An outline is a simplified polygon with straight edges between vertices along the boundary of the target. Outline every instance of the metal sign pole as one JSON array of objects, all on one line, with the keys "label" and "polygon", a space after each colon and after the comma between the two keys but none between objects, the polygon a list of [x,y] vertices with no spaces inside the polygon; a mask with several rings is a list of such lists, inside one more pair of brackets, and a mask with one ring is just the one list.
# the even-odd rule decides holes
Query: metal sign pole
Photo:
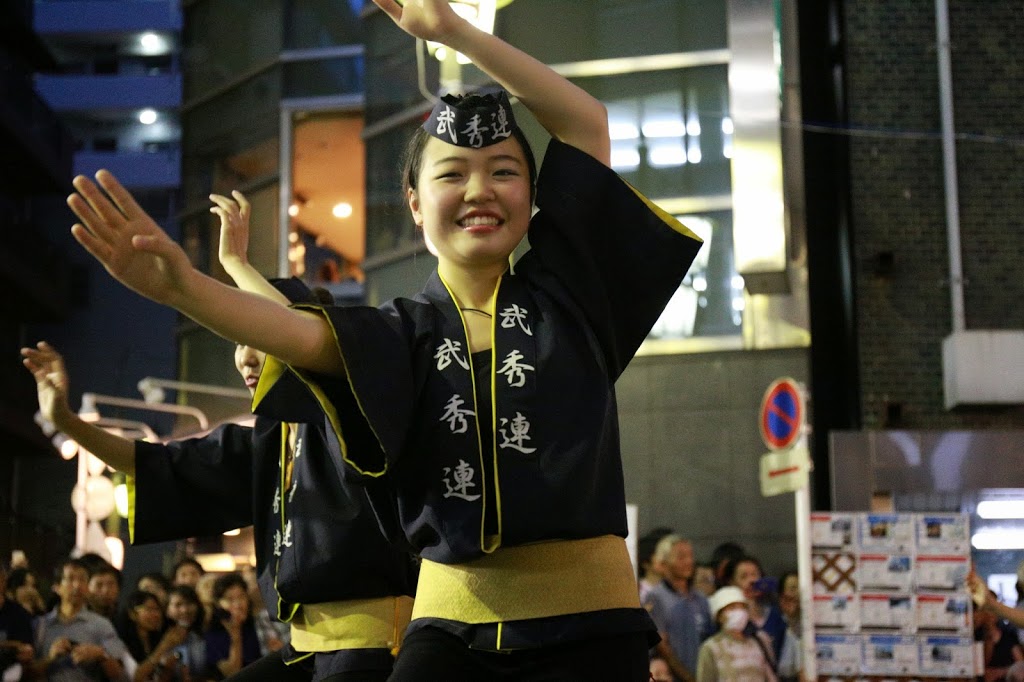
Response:
[{"label": "metal sign pole", "polygon": [[811,561],[810,502],[809,485],[805,485],[794,491],[795,506],[798,564],[798,577],[800,593],[801,623],[801,660],[804,680],[817,680],[813,603],[813,582]]}]

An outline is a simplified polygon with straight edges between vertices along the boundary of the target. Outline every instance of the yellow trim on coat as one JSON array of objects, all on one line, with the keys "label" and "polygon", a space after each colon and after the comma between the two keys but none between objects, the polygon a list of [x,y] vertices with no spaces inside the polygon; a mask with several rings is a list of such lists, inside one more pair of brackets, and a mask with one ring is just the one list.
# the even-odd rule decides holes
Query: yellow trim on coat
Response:
[{"label": "yellow trim on coat", "polygon": [[316,652],[370,648],[396,649],[400,644],[413,610],[413,598],[406,596],[307,604],[303,604],[300,615],[291,622],[291,644],[298,652]]},{"label": "yellow trim on coat", "polygon": [[653,213],[668,226],[675,231],[683,235],[693,239],[700,243],[703,243],[703,239],[694,233],[677,219],[653,202],[627,182],[623,180],[626,185],[648,208]]},{"label": "yellow trim on coat", "polygon": [[[295,374],[310,390],[318,402],[338,440],[341,451],[342,459],[361,475],[376,478],[383,476],[388,470],[386,455],[382,470],[373,472],[364,470],[348,457],[348,446],[342,432],[339,416],[336,409],[321,387],[307,378],[304,371],[290,367],[275,357],[268,355],[252,401],[252,411],[255,412],[259,404],[283,373],[291,369]],[[322,309],[315,307],[291,306],[294,308],[320,314],[330,327],[344,370],[344,378],[348,383],[356,404],[383,452],[384,448],[374,429],[372,422],[368,419],[358,393],[352,383],[343,349],[329,316],[325,315]]]},{"label": "yellow trim on coat", "polygon": [[603,536],[581,540],[555,541],[512,547],[505,547],[471,562],[451,565],[441,564],[424,559],[421,565],[413,618],[439,618],[470,624],[497,623],[622,608],[640,608],[638,587],[624,539],[617,536]]},{"label": "yellow trim on coat", "polygon": [[484,451],[479,422],[479,407],[477,399],[476,376],[472,358],[468,329],[460,302],[439,271],[438,277],[452,301],[460,318],[466,343],[466,359],[469,366],[476,430],[479,462],[482,487],[480,526],[480,546],[483,552],[490,554],[501,546],[502,530],[502,523],[498,471],[496,439],[495,358],[495,314],[497,296],[503,277],[499,276],[488,305],[491,317],[491,382],[491,404],[493,467],[493,473],[498,532],[493,536],[485,536],[487,500],[487,487],[484,475]]},{"label": "yellow trim on coat", "polygon": [[130,544],[134,544],[136,509],[136,487],[134,475],[126,475],[125,482],[127,492],[128,506],[128,517],[127,515],[129,534],[129,540]]}]

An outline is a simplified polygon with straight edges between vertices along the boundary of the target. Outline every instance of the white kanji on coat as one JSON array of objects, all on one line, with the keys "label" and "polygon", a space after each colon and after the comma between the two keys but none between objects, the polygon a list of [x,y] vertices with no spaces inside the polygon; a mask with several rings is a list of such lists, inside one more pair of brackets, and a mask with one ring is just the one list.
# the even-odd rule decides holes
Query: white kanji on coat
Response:
[{"label": "white kanji on coat", "polygon": [[437,360],[437,370],[443,370],[449,366],[454,359],[464,370],[469,370],[469,363],[462,354],[462,346],[461,341],[454,341],[448,338],[444,338],[444,343],[438,346],[433,357]]},{"label": "white kanji on coat", "polygon": [[456,497],[468,501],[474,501],[480,498],[480,494],[473,495],[469,494],[469,490],[476,487],[473,478],[475,473],[472,467],[465,461],[460,459],[454,470],[450,467],[443,467],[444,474],[443,479],[446,489],[443,498]]},{"label": "white kanji on coat", "polygon": [[290,519],[286,524],[282,538],[281,543],[282,547],[292,547],[292,522]]},{"label": "white kanji on coat", "polygon": [[532,328],[525,322],[529,311],[513,303],[499,313],[501,320],[501,327],[508,329],[514,328],[517,324],[521,328],[523,332],[532,337]]},{"label": "white kanji on coat", "polygon": [[453,434],[465,433],[468,428],[467,416],[476,416],[472,410],[461,408],[466,403],[459,394],[454,394],[445,407],[445,411],[439,421],[447,421]]},{"label": "white kanji on coat", "polygon": [[518,350],[512,349],[504,359],[502,367],[497,372],[498,375],[504,375],[507,379],[509,387],[522,387],[525,383],[526,378],[525,371],[534,371],[534,367],[520,361],[525,358]]},{"label": "white kanji on coat", "polygon": [[505,418],[501,418],[500,422],[499,431],[502,441],[499,445],[500,448],[510,448],[525,454],[529,454],[535,452],[537,448],[526,447],[526,442],[531,440],[531,436],[529,436],[530,422],[518,411],[512,420]]}]

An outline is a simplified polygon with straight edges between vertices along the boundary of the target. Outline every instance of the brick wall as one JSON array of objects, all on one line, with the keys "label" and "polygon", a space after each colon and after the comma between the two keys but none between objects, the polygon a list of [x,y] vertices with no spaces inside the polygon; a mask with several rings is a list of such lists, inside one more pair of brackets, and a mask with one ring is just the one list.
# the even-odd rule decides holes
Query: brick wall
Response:
[{"label": "brick wall", "polygon": [[[1024,407],[969,408],[948,412],[943,407],[941,341],[951,330],[937,65],[933,0],[847,1],[845,6],[848,121],[856,131],[850,138],[851,192],[864,427],[869,429],[887,425],[911,428],[977,428],[1024,426]],[[1024,50],[1018,38],[1024,34],[1024,14],[1018,4],[951,0],[950,7],[956,132],[981,136],[957,141],[967,329],[1024,329],[1024,278],[1019,275],[1024,248],[1024,115]]]}]

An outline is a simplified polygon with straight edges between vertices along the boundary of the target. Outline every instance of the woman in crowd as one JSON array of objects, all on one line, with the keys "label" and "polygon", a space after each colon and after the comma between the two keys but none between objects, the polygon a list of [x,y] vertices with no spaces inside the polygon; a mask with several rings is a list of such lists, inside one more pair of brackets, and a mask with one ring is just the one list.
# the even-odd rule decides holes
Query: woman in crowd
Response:
[{"label": "woman in crowd", "polygon": [[742,590],[733,586],[727,586],[716,591],[709,600],[714,617],[720,628],[719,632],[704,642],[701,646],[699,653],[696,680],[700,682],[777,682],[772,657],[770,642],[763,632],[748,634],[747,627],[750,616],[748,601]]},{"label": "woman in crowd", "polygon": [[10,571],[7,582],[7,596],[19,604],[34,617],[44,614],[46,610],[44,601],[38,589],[38,580],[36,574],[28,568],[15,568]]},{"label": "woman in crowd", "polygon": [[[608,169],[610,150],[606,109],[597,100],[535,60],[459,17],[445,0],[375,1],[402,29],[416,38],[439,41],[466,55],[528,108],[552,136],[536,191],[538,212],[531,222],[534,166],[505,94],[443,99],[414,139],[405,176],[409,211],[438,260],[438,269],[415,299],[397,299],[379,308],[290,309],[222,285],[192,269],[187,258],[107,172],[96,176],[107,195],[81,176],[69,204],[82,221],[72,233],[116,278],[142,294],[177,308],[219,334],[270,353],[256,400],[261,413],[263,383],[284,375],[283,363],[314,388],[338,441],[347,476],[362,478],[381,526],[394,542],[410,546],[423,557],[414,616],[392,680],[579,679],[647,680],[651,622],[639,603],[636,581],[623,539],[627,530],[613,386],[682,280],[701,243],[691,232],[645,199]],[[509,258],[529,229],[531,250],[510,269]]]},{"label": "woman in crowd", "polygon": [[185,557],[176,563],[171,573],[172,579],[171,581],[174,586],[183,585],[194,588],[205,572],[201,564],[195,559],[191,557]]},{"label": "woman in crowd", "polygon": [[139,664],[131,678],[136,682],[149,682],[154,679],[163,682],[171,682],[188,679],[186,670],[174,654],[176,647],[184,643],[188,630],[176,623],[165,629],[163,610],[156,596],[148,592],[136,591],[129,595],[124,608],[117,620],[117,631],[132,657]]},{"label": "woman in crowd", "polygon": [[725,567],[723,577],[727,585],[739,588],[747,598],[751,625],[766,635],[771,643],[774,660],[778,661],[785,637],[786,624],[780,612],[771,602],[775,589],[763,581],[764,577],[760,562],[752,556],[747,555],[729,562]]},{"label": "woman in crowd", "polygon": [[214,584],[214,597],[216,605],[209,630],[205,633],[206,661],[206,674],[210,679],[221,680],[239,672],[243,667],[256,661],[263,655],[252,615],[251,605],[245,580],[237,573],[230,573],[218,577]]},{"label": "woman in crowd", "polygon": [[158,572],[150,572],[139,577],[136,583],[136,590],[147,592],[156,596],[162,607],[166,607],[168,600],[168,594],[171,587],[171,583],[166,576]]},{"label": "woman in crowd", "polygon": [[166,614],[167,622],[182,628],[186,631],[185,640],[174,649],[174,655],[188,672],[193,682],[198,682],[203,679],[206,661],[205,650],[204,625],[206,621],[204,610],[195,591],[187,585],[177,585],[171,588]]},{"label": "woman in crowd", "polygon": [[783,637],[783,642],[778,659],[778,672],[781,682],[797,682],[802,665],[801,660],[801,610],[799,576],[794,570],[782,574],[779,584],[779,610],[784,620],[786,627]]}]

